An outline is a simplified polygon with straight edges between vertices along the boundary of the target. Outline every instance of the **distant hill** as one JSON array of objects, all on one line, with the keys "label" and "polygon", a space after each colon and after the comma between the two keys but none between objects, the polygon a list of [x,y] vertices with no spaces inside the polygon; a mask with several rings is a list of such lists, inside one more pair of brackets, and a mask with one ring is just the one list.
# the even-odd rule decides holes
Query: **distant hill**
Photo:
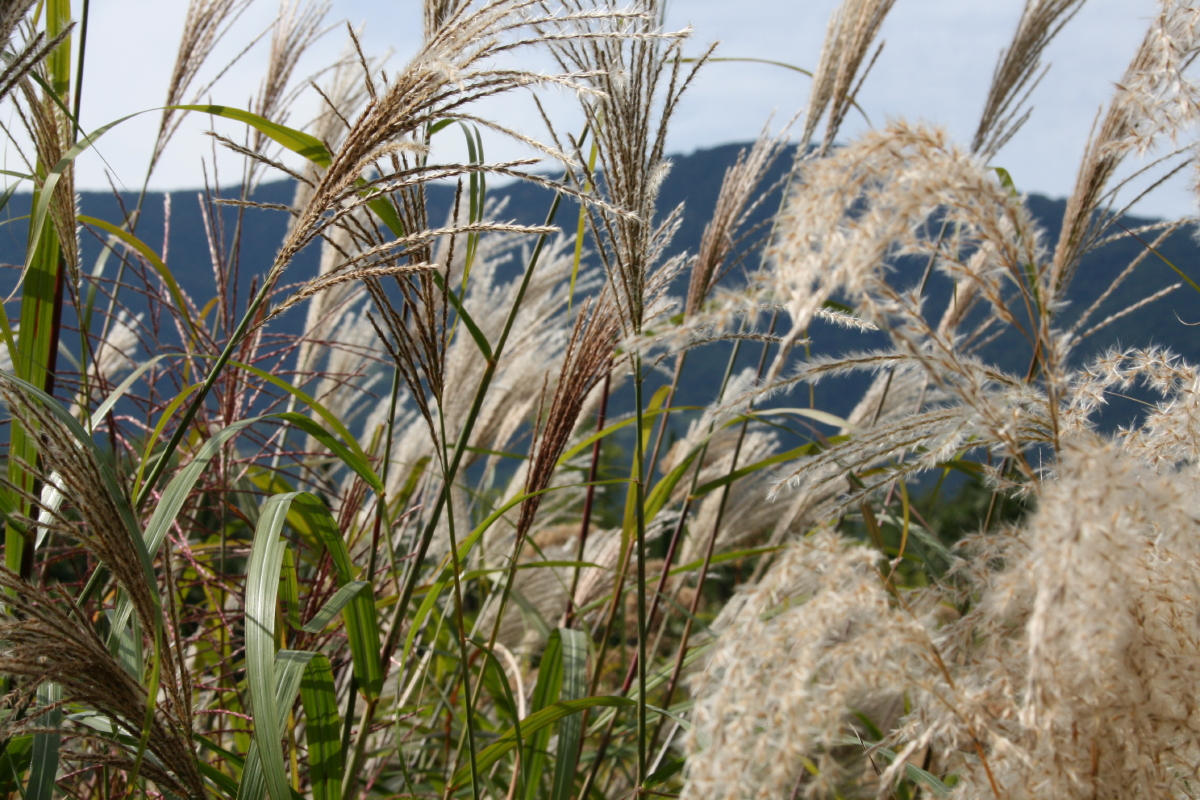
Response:
[{"label": "distant hill", "polygon": [[[1192,362],[1200,362],[1200,330],[1180,323],[1200,321],[1200,297],[1188,287],[1124,317],[1089,339],[1076,355],[1082,360],[1113,345],[1165,344]],[[731,144],[671,157],[674,165],[661,190],[660,210],[664,212],[684,201],[687,209],[672,250],[695,252],[726,170],[743,146]],[[210,251],[196,190],[170,192],[169,264],[183,289],[202,304],[214,293]],[[250,208],[245,212],[238,253],[240,297],[247,298],[252,281],[270,265],[287,226],[284,213]],[[1143,246],[1125,237],[1086,257],[1068,296],[1073,307],[1085,307],[1100,295]],[[1162,261],[1150,256],[1131,279],[1093,316],[1097,321],[1179,279]],[[728,356],[728,346],[712,345],[693,355],[680,402],[697,404],[709,401]],[[489,197],[509,199],[503,216],[524,223],[542,223],[552,198],[549,190],[525,182],[490,188]],[[3,213],[7,220],[0,229],[0,263],[21,263],[30,196],[14,196]],[[819,324],[812,331],[815,352],[834,353],[882,345],[882,336],[869,337]],[[1007,369],[1023,372],[1029,362],[1028,346],[1013,332],[990,343],[983,356]],[[83,192],[80,205],[84,214],[115,221],[137,200],[133,195]],[[137,232],[151,246],[161,251],[164,238],[164,193],[149,194]],[[863,379],[818,387],[821,406],[835,413],[846,414],[860,395]],[[1028,197],[1029,207],[1053,242],[1061,223],[1066,202],[1035,195]],[[1186,271],[1191,271],[1197,249],[1188,232],[1174,235],[1160,251]],[[262,184],[253,199],[271,203],[291,203],[294,188],[290,180]],[[454,190],[447,185],[430,188],[431,219],[444,218],[449,212]],[[291,268],[285,280],[300,281],[315,273],[317,253],[310,247]],[[226,248],[234,239],[236,211],[226,206],[219,219]],[[90,270],[100,250],[98,241],[85,232],[83,244],[85,270]],[[296,309],[279,322],[280,330],[296,331],[303,324],[303,310]],[[559,224],[573,228],[578,206],[564,201],[558,216]],[[944,307],[948,286],[930,284],[930,308]],[[778,205],[777,196],[761,204],[755,221],[764,221]],[[787,151],[776,164],[766,184],[781,176],[793,154]],[[757,349],[742,356],[747,365],[757,360]],[[1146,223],[1144,219],[1124,220],[1127,228]],[[915,279],[902,268],[899,281]],[[137,311],[137,298],[129,298],[132,310]],[[107,275],[112,276],[114,264],[109,262]],[[6,282],[11,286],[15,269]]]}]

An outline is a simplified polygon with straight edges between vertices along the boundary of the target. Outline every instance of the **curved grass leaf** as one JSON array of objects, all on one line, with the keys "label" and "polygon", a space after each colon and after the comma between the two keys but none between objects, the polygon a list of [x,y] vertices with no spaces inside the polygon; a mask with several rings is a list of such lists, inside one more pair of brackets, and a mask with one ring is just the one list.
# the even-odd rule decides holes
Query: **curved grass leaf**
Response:
[{"label": "curved grass leaf", "polygon": [[[275,618],[278,587],[285,543],[280,537],[289,506],[298,494],[293,493],[273,496],[265,502],[254,536],[246,572],[245,625],[245,663],[254,729],[254,740],[266,791],[271,800],[291,800],[283,754],[279,744],[280,722],[281,715],[276,696]],[[247,786],[247,776],[244,772],[239,800],[257,800],[253,785]],[[245,772],[250,772],[250,758]]]},{"label": "curved grass leaf", "polygon": [[327,168],[332,164],[332,157],[323,142],[307,133],[273,122],[253,113],[228,106],[208,104],[167,106],[173,110],[195,111],[246,123],[277,143],[320,166]]},{"label": "curved grass leaf", "polygon": [[182,293],[172,272],[152,248],[130,232],[122,228],[100,219],[80,214],[77,219],[81,223],[102,229],[111,236],[116,238],[143,256],[164,282],[188,330],[192,342],[198,344],[199,336]]},{"label": "curved grass leaf", "polygon": [[[382,688],[383,676],[380,658],[381,645],[373,590],[357,592],[342,611],[356,678],[360,689],[370,699],[377,699]],[[350,560],[348,548],[336,521],[322,501],[314,495],[306,492],[288,494],[290,507],[302,518],[330,554],[334,566],[339,587],[344,587],[356,580],[356,572]]]},{"label": "curved grass leaf", "polygon": [[163,431],[178,409],[191,394],[201,388],[202,384],[197,383],[186,387],[169,403],[163,411],[151,435],[147,440],[146,447],[138,465],[133,484],[133,491],[136,506],[140,507],[143,493],[143,480],[146,468],[151,462],[153,451],[160,441]]},{"label": "curved grass leaf", "polygon": [[[29,780],[25,792],[25,800],[51,800],[58,768],[61,736],[57,733],[43,732],[34,734],[32,745]],[[60,684],[47,681],[37,688],[37,697],[39,706],[45,706],[57,703],[63,698]],[[62,707],[57,707],[42,715],[39,721],[40,727],[57,728],[62,724]]]},{"label": "curved grass leaf", "polygon": [[[340,443],[309,418],[298,415],[294,412],[281,412],[269,416],[290,421],[312,435],[336,453],[379,494],[383,492],[382,482],[370,466],[370,459],[362,449],[357,440],[337,417],[323,405],[302,390],[283,380],[254,366],[230,360],[229,365],[248,372],[284,390],[318,414],[341,439]],[[342,453],[348,450],[354,456],[349,461]],[[294,416],[301,416],[306,422],[302,423],[294,420]]]},{"label": "curved grass leaf", "polygon": [[365,581],[355,580],[347,583],[339,588],[335,593],[302,629],[306,632],[314,634],[320,633],[346,605],[350,603],[364,588],[368,588],[370,584]]},{"label": "curved grass leaf", "polygon": [[[540,662],[537,681],[531,699],[530,718],[559,701],[563,682],[563,660],[562,629],[557,629],[550,634]],[[547,725],[535,730],[527,726],[525,733],[527,738],[521,758],[522,773],[525,786],[524,800],[536,800],[541,794],[541,780],[548,754],[548,747],[552,729]]]},{"label": "curved grass leaf", "polygon": [[[279,412],[269,416],[271,418],[284,420],[312,436],[333,452],[339,458],[378,494],[383,494],[385,490],[383,482],[375,472],[366,458],[345,445],[310,418],[298,412]],[[356,441],[351,437],[350,441]]]},{"label": "curved grass leaf", "polygon": [[300,686],[300,694],[306,720],[305,732],[309,763],[309,775],[313,800],[340,800],[343,769],[343,756],[341,748],[340,722],[333,676],[328,658],[320,654],[316,654],[307,664]]},{"label": "curved grass leaf", "polygon": [[[318,654],[306,651],[281,650],[274,656],[275,680],[274,698],[277,715],[274,739],[268,742],[268,746],[278,750],[278,741],[285,735],[287,715],[301,689],[303,678],[309,665]],[[237,800],[261,800],[266,786],[258,735],[258,723],[256,718],[256,734],[247,754],[237,792]]]},{"label": "curved grass leaf", "polygon": [[[557,751],[550,800],[570,800],[574,786],[574,781],[582,734],[582,718],[577,715],[571,715],[562,719],[559,726]],[[586,695],[588,644],[588,635],[582,631],[568,628],[558,628],[561,640],[562,679],[560,697],[563,701],[575,701]]]}]

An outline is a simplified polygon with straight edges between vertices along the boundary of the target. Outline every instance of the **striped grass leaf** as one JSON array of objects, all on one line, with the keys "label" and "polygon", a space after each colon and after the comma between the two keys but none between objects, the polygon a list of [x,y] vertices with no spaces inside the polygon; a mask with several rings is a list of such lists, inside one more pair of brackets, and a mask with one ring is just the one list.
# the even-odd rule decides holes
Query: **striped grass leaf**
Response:
[{"label": "striped grass leaf", "polygon": [[[563,718],[559,724],[557,751],[550,800],[571,800],[582,735],[582,716],[573,714]],[[586,696],[588,649],[588,635],[580,630],[561,627],[557,631],[560,637],[561,649],[562,676],[560,698],[564,701],[574,701]]]},{"label": "striped grass leaf", "polygon": [[305,732],[309,764],[309,776],[313,800],[340,800],[343,769],[343,754],[341,748],[340,722],[335,689],[330,663],[324,655],[316,654],[307,663],[300,686],[301,699],[306,720]]},{"label": "striped grass leaf", "polygon": [[[356,678],[360,689],[369,699],[377,699],[382,688],[383,677],[381,659],[381,644],[373,590],[368,587],[366,591],[358,591],[342,611]],[[287,495],[289,505],[305,522],[330,554],[340,589],[357,580],[356,571],[351,562],[347,546],[336,521],[322,501],[314,495],[304,491]]]},{"label": "striped grass leaf", "polygon": [[280,580],[284,606],[286,610],[286,618],[289,626],[297,629],[302,627],[299,611],[299,581],[295,558],[290,548],[285,548]]},{"label": "striped grass leaf", "polygon": [[[143,547],[151,560],[156,555],[168,531],[173,524],[200,476],[224,444],[240,432],[262,418],[252,418],[234,423],[221,430],[204,443],[191,462],[178,472],[165,488],[160,496],[145,530]],[[132,610],[132,603],[123,595],[118,605],[111,636],[123,630]],[[93,581],[100,579],[97,571],[83,592],[88,595]]]},{"label": "striped grass leaf", "polygon": [[[486,178],[481,170],[472,170],[469,177],[469,223],[474,224],[481,223],[483,219],[486,191]],[[465,138],[468,151],[468,162],[473,165],[480,166],[484,165],[483,144],[478,127],[460,121]],[[467,238],[467,250],[464,261],[461,292],[466,293],[469,276],[478,247],[479,232],[471,232]]]},{"label": "striped grass leaf", "polygon": [[320,633],[333,619],[342,610],[370,585],[367,581],[355,580],[347,583],[339,588],[335,593],[318,611],[309,622],[302,626],[303,631],[314,634]]},{"label": "striped grass leaf", "polygon": [[[279,744],[281,729],[281,714],[276,695],[279,684],[276,676],[275,625],[278,585],[286,542],[280,536],[290,506],[298,493],[271,496],[265,503],[254,536],[246,572],[245,625],[246,672],[254,730],[254,740],[265,789],[271,800],[290,800],[283,754]],[[247,769],[244,773],[238,800],[258,800],[256,784],[251,783],[251,760],[248,756]],[[280,676],[287,674],[286,666]]]},{"label": "striped grass leaf", "polygon": [[[25,800],[51,800],[58,768],[61,736],[56,732],[47,731],[34,734],[32,744],[29,779],[25,791]],[[38,706],[46,706],[60,702],[62,698],[61,686],[53,682],[45,682],[38,687],[37,693]],[[55,707],[41,716],[38,726],[56,729],[62,724],[62,707]]]},{"label": "striped grass leaf", "polygon": [[[268,737],[266,746],[274,750],[279,750],[278,743],[286,731],[287,715],[300,692],[304,676],[309,665],[318,654],[306,651],[280,650],[274,657],[274,673],[275,733],[273,738]],[[238,800],[261,800],[267,787],[267,780],[258,729],[258,719],[255,713],[256,736],[247,753],[237,794]],[[280,751],[280,764],[284,763]],[[288,786],[289,797],[292,791]]]},{"label": "striped grass leaf", "polygon": [[[561,630],[555,630],[550,634],[540,662],[537,681],[531,699],[530,707],[531,717],[559,701],[563,682],[563,651]],[[524,800],[536,800],[541,794],[541,780],[548,754],[548,748],[551,732],[549,725],[534,730],[526,724],[524,733],[526,737],[525,747],[520,760],[525,791]]]}]

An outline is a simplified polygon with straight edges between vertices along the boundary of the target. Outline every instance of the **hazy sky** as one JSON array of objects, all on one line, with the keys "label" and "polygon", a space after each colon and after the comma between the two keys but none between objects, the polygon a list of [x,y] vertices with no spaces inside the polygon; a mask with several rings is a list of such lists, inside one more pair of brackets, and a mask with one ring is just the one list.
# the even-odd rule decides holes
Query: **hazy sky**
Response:
[{"label": "hazy sky", "polygon": [[[861,104],[874,124],[896,115],[945,125],[959,141],[970,141],[997,56],[1012,33],[1022,6],[1021,0],[898,0],[884,27],[885,48],[861,95]],[[1061,196],[1070,191],[1087,131],[1140,40],[1157,3],[1152,0],[1090,0],[1047,53],[1053,68],[1034,96],[1034,118],[995,160],[1011,172],[1020,190]],[[185,0],[97,0],[93,4],[82,120],[90,128],[162,102],[186,5]],[[788,118],[807,100],[808,79],[794,72],[763,65],[720,63],[708,66],[687,96],[672,126],[671,151],[678,152],[755,137],[773,111],[777,125]],[[719,39],[719,56],[775,59],[811,68],[818,57],[820,42],[835,0],[671,0],[668,26],[694,28],[691,52]],[[333,0],[329,21],[346,20],[363,27],[364,45],[370,53],[394,52],[390,64],[400,66],[419,42],[421,24],[419,0]],[[139,187],[158,115],[151,113],[121,125],[99,143],[100,156],[85,154],[78,169],[80,188],[104,188],[106,163],[121,187]],[[202,132],[212,127],[209,118],[193,114],[185,123],[151,183],[156,188],[194,188],[201,183],[201,154],[211,154]],[[244,107],[255,90],[267,49],[261,43],[215,87],[210,96],[214,102]],[[276,10],[273,0],[259,0],[235,27],[217,56],[229,57],[269,24]],[[541,125],[528,99],[494,101],[487,111],[530,134],[541,135]],[[1192,213],[1194,206],[1183,180],[1141,208],[1148,213]],[[345,42],[344,27],[329,33],[305,60],[305,75],[337,56]],[[490,159],[521,155],[520,150],[494,136],[485,141]],[[550,105],[566,115],[565,129],[576,127],[572,96],[561,94]],[[295,106],[289,123],[300,126],[316,106],[308,97]],[[843,131],[848,137],[863,126],[858,116]],[[238,133],[237,126],[221,122],[224,132]],[[223,159],[220,169],[232,171],[235,162]],[[15,169],[11,150],[4,157]]]}]

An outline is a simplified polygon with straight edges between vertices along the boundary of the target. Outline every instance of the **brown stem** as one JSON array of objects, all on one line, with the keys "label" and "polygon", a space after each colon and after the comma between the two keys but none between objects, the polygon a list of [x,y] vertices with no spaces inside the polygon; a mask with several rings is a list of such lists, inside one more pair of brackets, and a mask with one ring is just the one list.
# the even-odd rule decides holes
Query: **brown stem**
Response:
[{"label": "brown stem", "polygon": [[[598,438],[593,444],[591,462],[588,475],[588,482],[576,555],[576,563],[582,562],[588,537],[595,496],[595,484],[597,480],[602,441]],[[567,599],[567,606],[562,623],[563,627],[571,627],[574,620],[574,600],[580,577],[580,569],[577,565],[573,570],[573,574],[570,592]],[[596,432],[600,433],[604,428],[611,383],[611,372],[605,374],[600,404],[597,414]]]}]

